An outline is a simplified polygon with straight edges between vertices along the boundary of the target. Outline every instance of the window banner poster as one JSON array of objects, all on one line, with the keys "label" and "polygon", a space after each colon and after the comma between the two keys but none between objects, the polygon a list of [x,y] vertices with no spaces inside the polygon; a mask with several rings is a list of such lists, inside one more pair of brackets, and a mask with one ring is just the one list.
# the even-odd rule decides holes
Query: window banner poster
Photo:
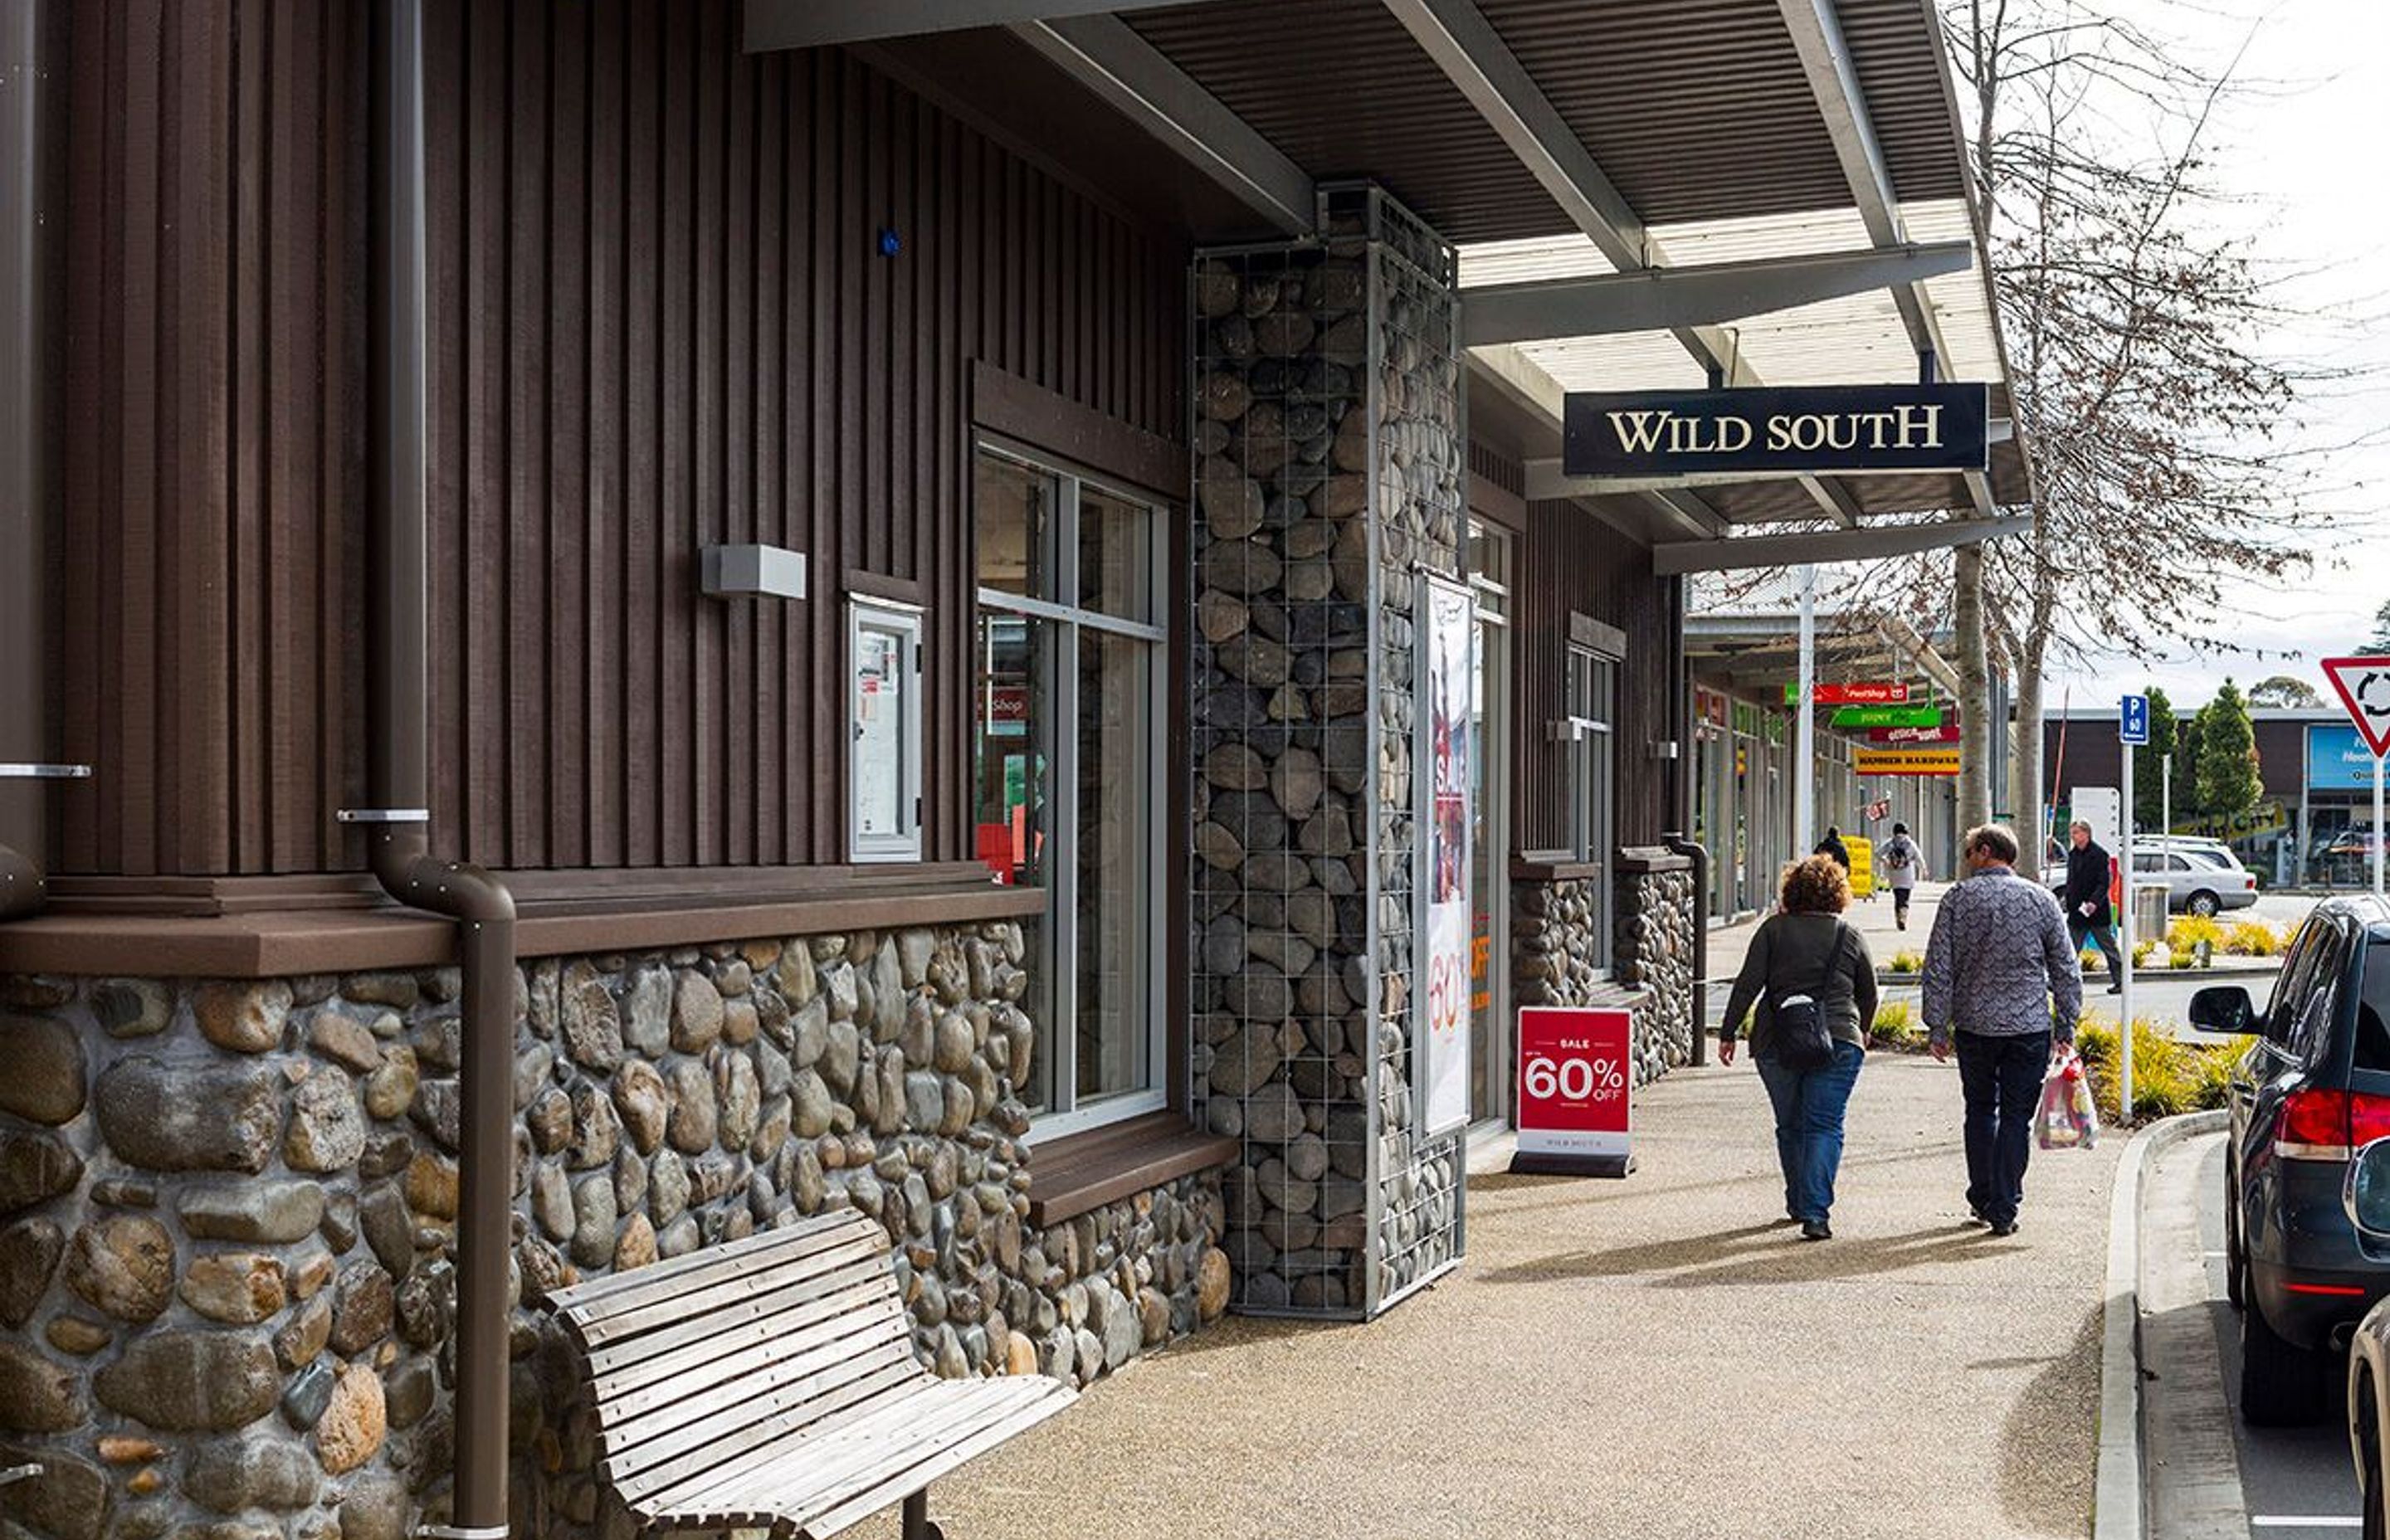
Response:
[{"label": "window banner poster", "polygon": [[1421,815],[1424,889],[1414,983],[1414,1072],[1420,1086],[1421,1136],[1433,1138],[1465,1125],[1470,1119],[1471,948],[1471,756],[1479,751],[1473,739],[1476,630],[1473,595],[1465,585],[1428,576],[1421,582],[1416,638],[1420,691],[1416,716],[1414,788]]}]

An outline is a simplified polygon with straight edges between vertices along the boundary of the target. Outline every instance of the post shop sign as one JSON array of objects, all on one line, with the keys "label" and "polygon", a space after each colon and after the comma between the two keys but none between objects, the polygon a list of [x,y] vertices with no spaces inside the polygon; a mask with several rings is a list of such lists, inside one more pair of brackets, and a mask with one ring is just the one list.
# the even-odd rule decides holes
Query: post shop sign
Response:
[{"label": "post shop sign", "polygon": [[1631,1169],[1632,1093],[1632,1012],[1616,1008],[1525,1007],[1518,1017],[1517,1152],[1513,1171],[1623,1176]]}]

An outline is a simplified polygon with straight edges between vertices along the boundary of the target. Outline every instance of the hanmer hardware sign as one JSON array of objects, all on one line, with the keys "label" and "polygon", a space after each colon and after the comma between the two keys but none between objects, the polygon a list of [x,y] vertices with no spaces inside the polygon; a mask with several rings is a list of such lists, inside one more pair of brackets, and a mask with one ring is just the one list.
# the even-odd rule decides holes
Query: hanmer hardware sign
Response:
[{"label": "hanmer hardware sign", "polygon": [[1710,472],[1981,471],[1988,467],[1989,416],[1987,386],[1979,382],[1873,386],[1790,387],[1612,392],[1568,392],[1563,401],[1563,470],[1572,477],[1643,477]]}]

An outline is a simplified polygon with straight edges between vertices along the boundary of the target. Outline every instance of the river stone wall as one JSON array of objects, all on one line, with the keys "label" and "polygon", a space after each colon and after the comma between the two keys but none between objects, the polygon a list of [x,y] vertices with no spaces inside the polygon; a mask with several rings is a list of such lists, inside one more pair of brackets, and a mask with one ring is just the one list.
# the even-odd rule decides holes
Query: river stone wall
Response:
[{"label": "river stone wall", "polygon": [[[453,1429],[450,1407],[460,1039],[456,970],[238,982],[0,977],[0,1465],[40,1460],[46,1474],[0,1491],[0,1531],[84,1540],[402,1540],[419,1521],[444,1519]],[[1221,1313],[1229,1283],[1218,1174],[1192,1177],[1037,1232],[1027,1225],[1027,1113],[1016,1096],[1031,1050],[1019,927],[996,922],[526,963],[519,975],[514,1495],[521,1534],[628,1534],[628,1517],[601,1498],[588,1419],[562,1405],[555,1334],[534,1309],[545,1291],[848,1203],[887,1226],[922,1359],[942,1375],[1043,1372],[1081,1384]]]},{"label": "river stone wall", "polygon": [[1356,1316],[1457,1249],[1458,1162],[1448,1139],[1423,1152],[1411,1140],[1407,1070],[1412,867],[1418,857],[1411,786],[1413,572],[1420,567],[1458,574],[1463,462],[1451,250],[1371,188],[1331,193],[1328,237],[1320,243],[1204,253],[1193,272],[1195,468],[1193,701],[1193,1068],[1201,1116],[1213,1131],[1241,1139],[1243,1152],[1226,1187],[1237,1305],[1257,1311]]},{"label": "river stone wall", "polygon": [[1694,896],[1690,861],[1667,852],[1629,849],[1619,853],[1612,924],[1612,965],[1606,976],[1599,962],[1598,933],[1601,922],[1596,878],[1520,879],[1513,882],[1513,988],[1518,1004],[1629,1008],[1635,1012],[1633,1035],[1636,1084],[1647,1084],[1690,1059],[1697,1003],[1693,970]]},{"label": "river stone wall", "polygon": [[1649,1000],[1638,1019],[1636,1046],[1639,1080],[1646,1082],[1691,1060],[1699,1009],[1693,962],[1697,918],[1691,860],[1663,849],[1630,849],[1621,852],[1613,930],[1614,972],[1620,985],[1646,993]]}]

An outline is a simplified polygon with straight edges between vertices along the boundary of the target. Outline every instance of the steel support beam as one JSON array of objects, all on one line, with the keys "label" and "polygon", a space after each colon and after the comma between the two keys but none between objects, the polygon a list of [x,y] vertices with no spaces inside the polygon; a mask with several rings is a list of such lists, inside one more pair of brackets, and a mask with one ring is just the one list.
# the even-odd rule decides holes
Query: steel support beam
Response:
[{"label": "steel support beam", "polygon": [[[1544,456],[1525,460],[1526,495],[1531,499],[1558,499],[1574,497],[1629,494],[1656,491],[1747,485],[1758,482],[1827,481],[1822,475],[1780,469],[1757,469],[1726,472],[1687,472],[1670,476],[1599,478],[1568,476],[1559,457]],[[1531,394],[1521,387],[1511,392],[1531,405],[1549,398],[1552,419],[1560,420],[1559,394],[1551,392]],[[1870,476],[1914,474],[1898,470],[1837,472],[1829,486]],[[2011,436],[2011,419],[1994,419],[1990,426],[1989,442],[2006,442]],[[1982,494],[1988,499],[1989,488],[1981,472],[1962,472],[1971,481],[1983,481]],[[1987,504],[1977,510],[1988,513]]]},{"label": "steel support beam", "polygon": [[[1679,489],[1648,491],[1641,494],[1644,501],[1662,515],[1701,540],[1723,544],[1730,529],[1729,522],[1693,492]],[[1655,554],[1666,546],[1654,546]],[[1658,575],[1671,575],[1654,569]]]},{"label": "steel support beam", "polygon": [[[1638,273],[1665,264],[1664,258],[1637,213],[1471,0],[1385,0],[1388,8],[1577,226],[1621,273]],[[1743,380],[1730,339],[1713,326],[1669,327],[1702,366],[1732,384]]]},{"label": "steel support beam", "polygon": [[742,47],[750,53],[858,43],[958,30],[1155,8],[1185,0],[742,0]]},{"label": "steel support beam", "polygon": [[1860,529],[1658,545],[1652,550],[1653,572],[1659,576],[1869,559],[1965,545],[2023,533],[2032,525],[2028,516],[1997,520],[1960,519],[1921,524],[1878,525]]},{"label": "steel support beam", "polygon": [[1798,255],[1707,265],[1488,286],[1463,289],[1462,342],[1469,346],[1684,328],[1706,326],[1921,281],[1925,277],[1969,270],[1975,257],[1972,241],[1955,241],[1856,251]]},{"label": "steel support beam", "polygon": [[[1880,249],[1908,244],[1888,165],[1876,135],[1848,44],[1841,27],[1834,0],[1778,0],[1779,7],[1799,56],[1807,81],[1870,238]],[[1919,281],[1894,286],[1892,293],[1914,348],[1921,354],[1947,361],[1947,355],[1931,302]]]},{"label": "steel support beam", "polygon": [[1317,204],[1312,177],[1124,23],[1108,15],[1022,22],[1009,28],[1014,35],[1238,198],[1270,225],[1291,237],[1314,234]]},{"label": "steel support beam", "polygon": [[1803,475],[1797,478],[1802,489],[1808,494],[1827,517],[1844,529],[1856,529],[1863,510],[1846,488],[1841,483],[1818,475]]}]

